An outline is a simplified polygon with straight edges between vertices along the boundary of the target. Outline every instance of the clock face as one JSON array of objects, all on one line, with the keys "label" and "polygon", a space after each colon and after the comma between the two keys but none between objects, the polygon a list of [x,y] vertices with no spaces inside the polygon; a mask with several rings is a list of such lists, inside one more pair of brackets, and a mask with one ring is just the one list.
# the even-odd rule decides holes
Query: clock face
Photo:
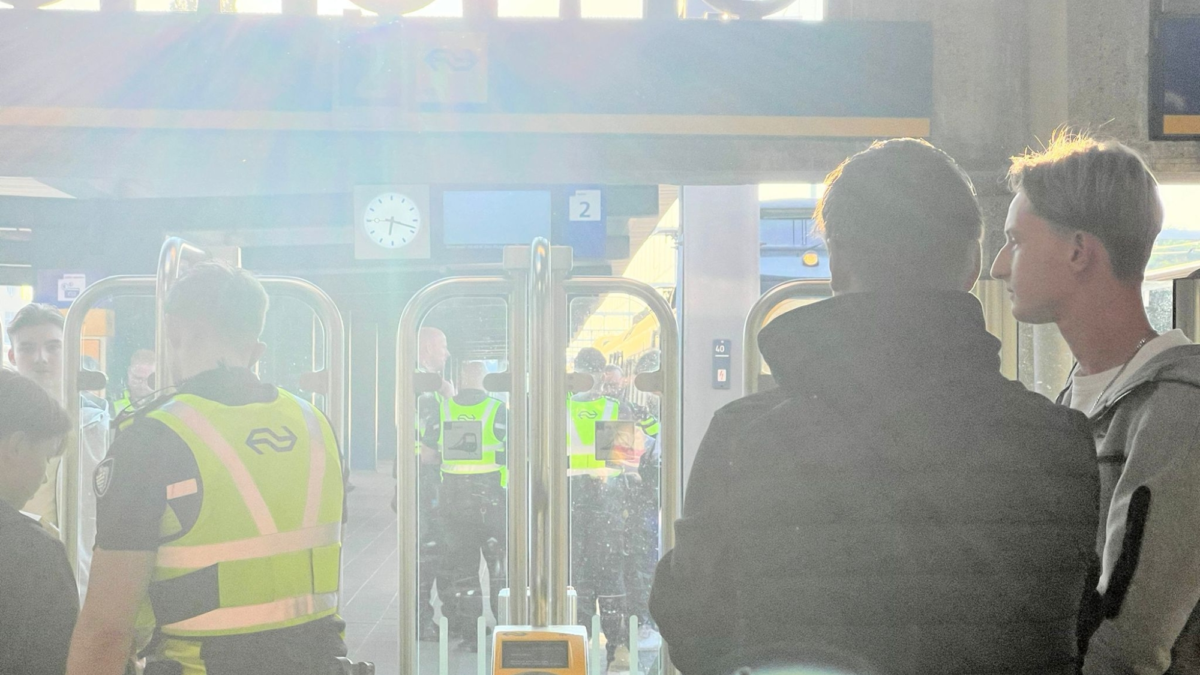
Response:
[{"label": "clock face", "polygon": [[389,192],[378,195],[367,204],[362,225],[368,238],[382,247],[392,249],[402,248],[415,239],[422,226],[422,215],[416,202],[403,194]]}]

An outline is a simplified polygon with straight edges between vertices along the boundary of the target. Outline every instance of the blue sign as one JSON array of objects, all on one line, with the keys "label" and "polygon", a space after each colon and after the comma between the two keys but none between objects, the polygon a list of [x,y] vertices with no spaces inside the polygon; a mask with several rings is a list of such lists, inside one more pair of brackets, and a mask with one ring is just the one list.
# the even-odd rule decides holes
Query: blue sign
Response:
[{"label": "blue sign", "polygon": [[607,228],[606,221],[604,191],[600,186],[577,186],[566,189],[566,202],[567,224],[566,233],[567,245],[571,246],[575,257],[582,259],[604,259],[606,252]]},{"label": "blue sign", "polygon": [[79,271],[51,270],[38,270],[34,302],[48,304],[61,308],[68,308],[87,286],[89,282],[89,275]]},{"label": "blue sign", "polygon": [[1171,16],[1160,19],[1152,59],[1151,88],[1151,138],[1190,140],[1200,138],[1200,71],[1195,64],[1200,63],[1200,16]]}]

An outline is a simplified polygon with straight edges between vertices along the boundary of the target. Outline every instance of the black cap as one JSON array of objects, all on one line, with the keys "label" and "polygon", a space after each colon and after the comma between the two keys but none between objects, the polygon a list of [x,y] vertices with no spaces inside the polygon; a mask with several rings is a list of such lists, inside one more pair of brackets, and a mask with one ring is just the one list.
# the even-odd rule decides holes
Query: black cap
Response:
[{"label": "black cap", "polygon": [[575,372],[588,373],[598,373],[602,371],[607,364],[607,359],[600,350],[590,347],[585,347],[579,351],[574,360],[574,368]]}]

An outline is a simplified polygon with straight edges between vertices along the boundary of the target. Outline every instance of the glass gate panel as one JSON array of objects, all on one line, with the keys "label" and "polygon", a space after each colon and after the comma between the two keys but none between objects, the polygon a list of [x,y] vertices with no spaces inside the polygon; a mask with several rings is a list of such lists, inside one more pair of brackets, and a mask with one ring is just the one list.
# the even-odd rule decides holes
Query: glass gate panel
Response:
[{"label": "glass gate panel", "polygon": [[257,368],[259,377],[313,403],[318,409],[325,410],[326,397],[323,382],[318,382],[309,374],[320,371],[327,366],[324,346],[326,341],[325,328],[314,310],[301,300],[287,296],[271,296],[261,341],[267,346]]},{"label": "glass gate panel", "polygon": [[418,456],[418,642],[420,673],[476,674],[488,657],[490,632],[498,623],[500,591],[507,587],[508,509],[508,432],[510,421],[508,303],[500,298],[463,297],[441,301],[424,317],[416,336],[401,336],[417,340],[417,400],[413,450]]},{"label": "glass gate panel", "polygon": [[576,594],[576,621],[588,628],[597,671],[648,671],[662,643],[648,612],[649,593],[655,565],[662,554],[660,512],[662,463],[660,450],[661,388],[656,382],[662,358],[662,338],[657,319],[644,302],[621,294],[609,294],[597,297],[575,297],[569,302],[568,395],[565,413],[567,417],[568,495],[570,514],[570,583]]},{"label": "glass gate panel", "polygon": [[[147,295],[133,295],[138,291],[126,287],[93,293],[84,313],[75,312],[75,322],[67,322],[62,337],[63,341],[58,363],[50,362],[60,386],[55,388],[56,398],[74,396],[77,427],[68,440],[63,455],[50,465],[46,482],[24,510],[36,514],[59,530],[74,568],[81,599],[86,595],[96,531],[96,500],[93,475],[107,454],[112,436],[135,407],[149,403],[159,395],[155,370],[155,308],[152,279],[146,278],[142,289]],[[63,377],[71,368],[77,371],[74,391],[67,386],[72,378]],[[67,345],[68,340],[77,340],[75,345]]]}]

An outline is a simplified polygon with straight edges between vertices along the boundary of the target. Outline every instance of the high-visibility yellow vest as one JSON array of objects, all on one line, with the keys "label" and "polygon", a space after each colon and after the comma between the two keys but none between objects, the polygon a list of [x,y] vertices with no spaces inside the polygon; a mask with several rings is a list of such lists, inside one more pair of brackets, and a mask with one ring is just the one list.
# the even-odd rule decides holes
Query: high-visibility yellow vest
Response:
[{"label": "high-visibility yellow vest", "polygon": [[585,475],[604,477],[615,475],[621,472],[620,468],[610,467],[606,461],[597,458],[595,453],[596,429],[596,421],[616,421],[619,416],[619,402],[614,399],[602,396],[591,401],[582,401],[571,398],[568,403],[568,441],[569,463],[568,476]]},{"label": "high-visibility yellow vest", "polygon": [[113,403],[113,407],[115,414],[119,414],[132,407],[133,405],[130,392],[125,390],[122,397]]},{"label": "high-visibility yellow vest", "polygon": [[[203,489],[200,513],[190,531],[161,546],[142,615],[151,609],[158,629],[164,636],[185,638],[253,633],[303,624],[336,613],[338,603],[343,487],[339,454],[331,426],[309,403],[280,389],[275,401],[230,407],[194,395],[180,394],[146,416],[163,422],[187,444],[196,461]],[[160,527],[163,538],[178,533],[182,528],[170,500],[197,492],[195,478],[167,486],[167,506]]]},{"label": "high-visibility yellow vest", "polygon": [[[442,452],[442,473],[447,474],[479,474],[499,472],[502,487],[507,485],[507,471],[502,454],[506,446],[495,434],[496,418],[503,404],[495,398],[489,397],[474,405],[461,405],[452,398],[442,398],[440,402],[440,425],[439,446]],[[462,422],[468,425],[455,431],[447,445],[446,422]]]}]

